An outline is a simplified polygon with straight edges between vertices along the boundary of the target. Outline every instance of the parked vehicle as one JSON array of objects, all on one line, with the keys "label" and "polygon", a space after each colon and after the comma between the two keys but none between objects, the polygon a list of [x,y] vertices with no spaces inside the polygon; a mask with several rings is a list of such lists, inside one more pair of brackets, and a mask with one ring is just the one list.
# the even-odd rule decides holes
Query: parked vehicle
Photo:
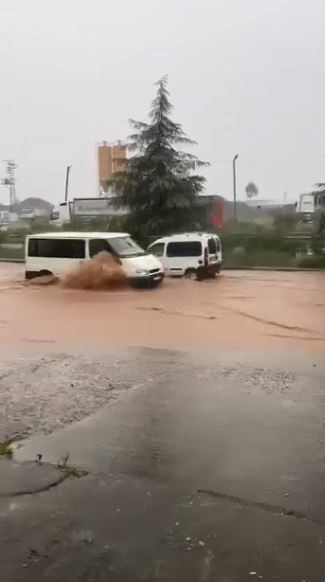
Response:
[{"label": "parked vehicle", "polygon": [[192,233],[177,234],[161,238],[157,240],[148,247],[148,252],[156,256],[162,263],[164,267],[166,275],[173,276],[184,276],[188,278],[200,280],[204,278],[213,277],[220,272],[222,264],[222,247],[219,237],[213,234],[196,232]]},{"label": "parked vehicle", "polygon": [[160,261],[154,256],[143,250],[127,233],[91,232],[54,232],[45,234],[35,234],[26,237],[25,250],[25,275],[27,280],[44,275],[54,275],[59,277],[70,271],[76,265],[91,258],[100,252],[105,251],[110,253],[117,258],[130,282],[148,284],[155,286],[162,282],[164,275],[164,270]]},{"label": "parked vehicle", "polygon": [[61,203],[53,209],[51,216],[51,225],[54,226],[61,227],[62,225],[70,223],[75,220],[85,222],[98,218],[108,219],[113,217],[125,215],[129,211],[126,209],[117,209],[113,203],[113,197],[108,197],[100,198],[75,198],[71,201],[66,201]]}]

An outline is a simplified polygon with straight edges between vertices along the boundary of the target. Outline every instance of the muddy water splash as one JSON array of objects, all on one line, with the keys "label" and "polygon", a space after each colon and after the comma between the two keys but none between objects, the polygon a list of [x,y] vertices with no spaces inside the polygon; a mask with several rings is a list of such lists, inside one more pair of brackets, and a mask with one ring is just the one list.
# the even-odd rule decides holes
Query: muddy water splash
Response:
[{"label": "muddy water splash", "polygon": [[100,289],[117,288],[126,285],[126,277],[120,265],[112,255],[106,252],[99,253],[89,261],[82,263],[76,268],[66,275],[61,281],[61,285],[66,288],[77,289],[95,290]]},{"label": "muddy water splash", "polygon": [[38,286],[45,286],[55,284],[57,284],[59,281],[58,277],[57,277],[53,275],[43,275],[45,276],[36,277],[26,282],[27,285]]},{"label": "muddy water splash", "polygon": [[53,275],[46,275],[35,278],[27,282],[28,285],[39,286],[44,286],[57,284],[65,288],[91,290],[114,289],[122,287],[126,284],[126,277],[120,265],[113,256],[106,252],[101,252],[88,261],[81,263],[60,279]]}]

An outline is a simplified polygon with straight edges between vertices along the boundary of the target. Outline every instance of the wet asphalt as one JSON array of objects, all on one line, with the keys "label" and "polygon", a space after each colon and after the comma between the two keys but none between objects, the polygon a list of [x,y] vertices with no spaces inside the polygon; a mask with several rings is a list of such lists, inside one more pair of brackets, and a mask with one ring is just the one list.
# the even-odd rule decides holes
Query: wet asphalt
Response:
[{"label": "wet asphalt", "polygon": [[[13,426],[11,430],[32,436],[19,442],[15,456],[17,460],[32,460],[41,454],[44,461],[54,464],[68,457],[68,464],[88,471],[88,476],[67,479],[56,487],[33,496],[0,498],[2,571],[0,580],[34,582],[43,580],[122,581],[239,582],[248,580],[323,582],[325,567],[325,510],[324,365],[322,356],[293,353],[231,353],[218,350],[187,352],[141,348],[129,351],[102,353],[56,353],[40,357],[34,354],[22,357],[24,372],[8,358],[7,377],[11,386],[23,375],[27,385],[42,381],[34,378],[44,366],[43,382],[58,377],[48,406],[36,407],[35,396],[31,397],[30,428]],[[75,422],[71,423],[70,416],[74,401],[78,409],[80,381],[90,393],[98,384],[98,404],[86,414],[87,402],[84,396]],[[63,430],[44,429],[46,417],[51,418],[51,405]],[[61,384],[67,407],[66,419],[58,402]],[[19,415],[19,400],[10,397],[10,407]]]}]

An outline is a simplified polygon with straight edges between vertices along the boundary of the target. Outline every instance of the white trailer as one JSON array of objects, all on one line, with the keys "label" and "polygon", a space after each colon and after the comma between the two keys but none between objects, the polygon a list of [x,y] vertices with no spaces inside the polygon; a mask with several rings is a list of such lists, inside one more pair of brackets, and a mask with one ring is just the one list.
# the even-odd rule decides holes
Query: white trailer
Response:
[{"label": "white trailer", "polygon": [[59,226],[69,223],[73,220],[88,220],[96,218],[110,218],[115,216],[119,216],[127,214],[127,209],[117,209],[114,204],[112,197],[108,198],[75,198],[69,202],[64,202],[55,207],[52,213],[51,224]]}]

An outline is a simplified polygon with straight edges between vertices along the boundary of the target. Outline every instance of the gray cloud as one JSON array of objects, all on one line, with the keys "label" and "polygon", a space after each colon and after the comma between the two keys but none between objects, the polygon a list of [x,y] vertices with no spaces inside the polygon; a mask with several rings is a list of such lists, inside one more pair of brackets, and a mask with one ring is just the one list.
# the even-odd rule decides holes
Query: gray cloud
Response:
[{"label": "gray cloud", "polygon": [[[247,182],[254,179],[264,197],[281,197],[284,191],[293,199],[315,181],[325,179],[325,83],[324,79],[325,41],[323,30],[325,3],[321,0],[212,0],[126,0],[119,2],[108,0],[13,0],[9,3],[0,1],[0,69],[2,74],[0,120],[0,157],[13,156],[19,164],[17,190],[21,198],[28,195],[44,196],[55,202],[63,197],[65,165],[72,164],[71,195],[87,196],[96,194],[96,170],[95,145],[97,141],[124,139],[128,134],[128,117],[145,118],[154,91],[153,82],[168,72],[175,117],[198,143],[195,153],[212,164],[206,172],[209,192],[231,195],[231,165],[215,163],[239,153],[239,189],[242,195]],[[7,192],[1,187],[0,202],[6,201]]]}]

